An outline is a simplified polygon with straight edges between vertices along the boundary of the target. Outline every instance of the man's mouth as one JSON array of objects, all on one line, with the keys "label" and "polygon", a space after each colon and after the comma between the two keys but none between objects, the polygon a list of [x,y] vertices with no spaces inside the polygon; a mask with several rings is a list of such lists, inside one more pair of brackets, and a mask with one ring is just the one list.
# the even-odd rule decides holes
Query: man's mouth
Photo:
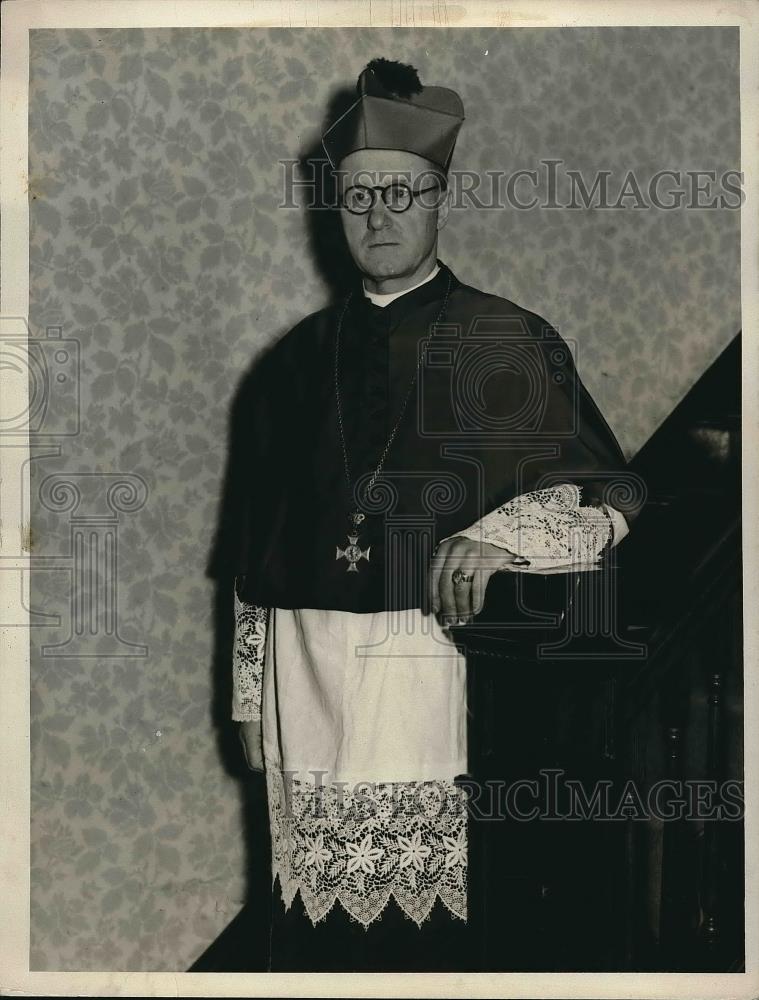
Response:
[{"label": "man's mouth", "polygon": [[370,248],[374,248],[390,246],[396,246],[401,245],[395,241],[376,241],[378,242],[373,242],[367,245],[369,249]]}]

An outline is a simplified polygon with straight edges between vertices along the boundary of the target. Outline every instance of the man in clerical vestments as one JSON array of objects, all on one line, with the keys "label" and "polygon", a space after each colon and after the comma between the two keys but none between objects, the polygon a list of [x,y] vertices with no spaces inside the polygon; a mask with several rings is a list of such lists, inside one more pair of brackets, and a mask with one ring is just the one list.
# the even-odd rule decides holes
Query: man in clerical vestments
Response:
[{"label": "man in clerical vestments", "polygon": [[438,232],[452,220],[447,178],[464,111],[460,96],[445,87],[423,87],[414,68],[375,58],[359,76],[356,101],[322,136],[335,175],[343,232],[356,272],[351,294],[302,320],[271,349],[247,380],[238,399],[229,465],[227,518],[217,542],[214,572],[235,577],[234,701],[249,766],[265,770],[272,846],[273,906],[270,967],[273,971],[464,970],[472,967],[467,934],[467,807],[459,778],[467,773],[466,664],[448,629],[479,615],[492,574],[594,568],[628,530],[624,516],[606,501],[604,484],[625,463],[614,436],[577,375],[568,346],[548,323],[510,301],[468,286],[438,256]]}]

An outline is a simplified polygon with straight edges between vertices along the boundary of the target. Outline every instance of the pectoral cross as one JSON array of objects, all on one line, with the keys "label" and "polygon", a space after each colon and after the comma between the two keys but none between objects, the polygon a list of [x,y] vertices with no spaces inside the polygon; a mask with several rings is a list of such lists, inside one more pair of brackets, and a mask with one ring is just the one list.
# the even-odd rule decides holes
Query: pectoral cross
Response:
[{"label": "pectoral cross", "polygon": [[347,570],[349,572],[358,572],[357,563],[362,559],[369,561],[371,545],[364,550],[359,546],[358,541],[359,536],[357,530],[358,525],[365,519],[364,513],[354,512],[349,516],[354,526],[354,533],[348,533],[348,544],[343,550],[337,545],[335,559],[345,558],[349,564]]}]

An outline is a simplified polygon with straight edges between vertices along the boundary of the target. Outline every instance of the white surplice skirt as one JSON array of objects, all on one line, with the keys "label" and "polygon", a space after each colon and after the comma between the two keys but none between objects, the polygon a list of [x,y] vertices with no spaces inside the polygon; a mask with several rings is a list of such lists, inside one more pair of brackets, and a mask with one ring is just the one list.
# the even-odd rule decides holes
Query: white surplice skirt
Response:
[{"label": "white surplice skirt", "polygon": [[444,633],[433,615],[425,616],[418,610],[356,614],[338,611],[272,609],[267,629],[262,714],[272,840],[273,877],[279,879],[286,907],[299,891],[309,917],[316,923],[338,902],[365,926],[378,918],[392,895],[410,918],[421,925],[438,897],[455,916],[466,920],[466,798],[453,778],[466,772],[466,661]]}]

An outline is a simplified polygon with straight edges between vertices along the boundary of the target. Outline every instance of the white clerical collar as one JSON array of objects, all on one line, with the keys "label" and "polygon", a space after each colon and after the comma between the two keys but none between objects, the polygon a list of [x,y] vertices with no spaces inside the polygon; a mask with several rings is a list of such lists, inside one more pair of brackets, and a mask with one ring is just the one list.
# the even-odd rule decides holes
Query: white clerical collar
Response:
[{"label": "white clerical collar", "polygon": [[429,275],[414,285],[401,291],[390,293],[375,293],[368,291],[364,284],[364,295],[374,304],[381,307],[387,306],[394,300],[433,279],[441,269],[437,263]]}]

